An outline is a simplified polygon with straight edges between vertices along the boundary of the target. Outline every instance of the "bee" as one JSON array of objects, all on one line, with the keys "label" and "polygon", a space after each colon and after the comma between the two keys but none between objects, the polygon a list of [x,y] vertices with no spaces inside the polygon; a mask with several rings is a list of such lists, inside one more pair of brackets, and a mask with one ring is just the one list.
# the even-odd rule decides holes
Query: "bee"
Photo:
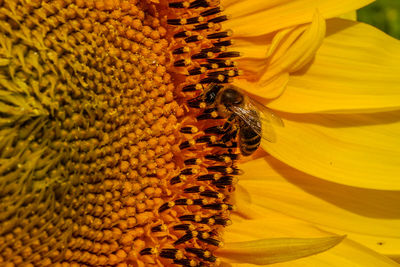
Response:
[{"label": "bee", "polygon": [[[255,152],[260,145],[262,139],[266,140],[273,143],[276,142],[276,135],[273,126],[285,127],[282,119],[262,104],[246,95],[240,88],[231,85],[227,86],[212,84],[206,90],[203,96],[204,101],[207,106],[214,104],[218,112],[221,117],[228,118],[222,129],[225,133],[239,130],[238,131],[239,139],[239,147],[242,155],[248,156]],[[232,135],[228,135],[236,138],[236,134]]]}]

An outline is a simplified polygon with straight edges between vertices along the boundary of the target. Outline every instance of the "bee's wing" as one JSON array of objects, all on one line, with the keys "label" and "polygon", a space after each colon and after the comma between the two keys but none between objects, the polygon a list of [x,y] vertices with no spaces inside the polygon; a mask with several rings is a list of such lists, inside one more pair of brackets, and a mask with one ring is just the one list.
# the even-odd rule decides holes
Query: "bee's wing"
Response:
[{"label": "bee's wing", "polygon": [[244,107],[236,106],[231,106],[230,108],[234,114],[241,118],[243,122],[250,126],[254,131],[264,139],[272,143],[276,142],[276,135],[272,125],[283,127],[284,126],[283,121],[275,114],[270,110],[260,103],[246,96],[246,99]]},{"label": "bee's wing", "polygon": [[270,109],[266,107],[261,103],[254,99],[247,96],[246,98],[248,105],[255,107],[255,109],[259,111],[261,116],[261,120],[263,121],[267,121],[275,126],[284,127],[284,123],[282,119],[277,115],[270,110]]}]

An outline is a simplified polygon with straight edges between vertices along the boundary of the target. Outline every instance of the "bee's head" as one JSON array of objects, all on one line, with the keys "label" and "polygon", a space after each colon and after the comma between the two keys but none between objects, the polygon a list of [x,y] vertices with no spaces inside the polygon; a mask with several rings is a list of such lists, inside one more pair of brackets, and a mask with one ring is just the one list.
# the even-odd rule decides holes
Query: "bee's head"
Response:
[{"label": "bee's head", "polygon": [[222,91],[221,96],[221,103],[222,103],[228,108],[231,106],[236,106],[242,104],[244,99],[243,95],[238,91],[231,87],[229,87]]}]

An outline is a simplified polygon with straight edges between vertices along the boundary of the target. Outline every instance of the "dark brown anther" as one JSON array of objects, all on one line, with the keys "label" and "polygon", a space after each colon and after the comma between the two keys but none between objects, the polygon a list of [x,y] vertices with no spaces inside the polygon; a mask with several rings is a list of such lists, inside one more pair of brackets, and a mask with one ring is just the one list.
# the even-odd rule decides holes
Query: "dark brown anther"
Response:
[{"label": "dark brown anther", "polygon": [[223,203],[212,203],[210,204],[206,204],[202,205],[202,208],[206,209],[215,210],[232,210],[233,208],[233,206],[229,204]]},{"label": "dark brown anther", "polygon": [[239,57],[241,56],[240,52],[232,51],[228,52],[223,52],[217,55],[216,57],[219,58],[224,58]]},{"label": "dark brown anther", "polygon": [[236,168],[232,167],[222,166],[211,166],[207,167],[207,170],[217,172],[224,174],[227,174],[236,175],[240,173],[240,170]]},{"label": "dark brown anther", "polygon": [[193,201],[189,199],[178,199],[174,201],[175,205],[185,205],[183,206],[188,205],[192,205],[193,203]]},{"label": "dark brown anther", "polygon": [[196,139],[196,143],[214,143],[215,141],[215,136],[209,135],[205,135],[207,136],[202,136]]},{"label": "dark brown anther", "polygon": [[216,8],[212,8],[207,10],[200,13],[200,15],[205,17],[206,16],[210,16],[221,12],[222,11],[221,7],[214,7]]},{"label": "dark brown anther", "polygon": [[175,67],[185,67],[189,65],[190,65],[191,61],[190,63],[190,60],[186,59],[181,59],[174,62],[174,64]]},{"label": "dark brown anther", "polygon": [[153,248],[144,248],[146,249],[142,249],[140,252],[140,255],[152,255],[154,250]]},{"label": "dark brown anther", "polygon": [[193,199],[193,205],[200,205],[201,206],[205,204],[205,200],[203,199]]},{"label": "dark brown anther", "polygon": [[184,127],[180,128],[180,132],[182,133],[189,134],[191,134],[195,133],[199,130],[195,127],[191,126],[186,126],[188,127]]},{"label": "dark brown anther", "polygon": [[186,259],[181,259],[177,260],[174,260],[174,264],[181,265],[185,267],[200,267],[194,260]]},{"label": "dark brown anther", "polygon": [[229,31],[225,31],[209,34],[207,35],[207,39],[217,39],[229,37],[232,35],[232,31],[228,30]]},{"label": "dark brown anther", "polygon": [[200,191],[200,186],[194,186],[192,187],[186,188],[184,189],[184,193],[199,193]]},{"label": "dark brown anther", "polygon": [[182,221],[187,221],[196,222],[197,220],[196,221],[196,216],[194,215],[183,215],[178,218]]},{"label": "dark brown anther", "polygon": [[206,72],[206,68],[202,67],[197,67],[199,68],[195,68],[188,71],[189,75],[198,75],[202,74]]},{"label": "dark brown anther", "polygon": [[221,243],[222,242],[218,240],[213,238],[203,238],[199,236],[198,239],[199,240],[205,243],[215,246],[218,246],[216,247],[220,246]]},{"label": "dark brown anther", "polygon": [[197,173],[197,169],[191,168],[186,168],[188,169],[183,169],[180,174],[181,175],[190,175],[195,174]]},{"label": "dark brown anther", "polygon": [[220,197],[220,193],[214,191],[208,190],[204,190],[206,191],[200,192],[200,196],[212,198],[218,198]]},{"label": "dark brown anther", "polygon": [[160,206],[158,210],[159,214],[160,213],[172,207],[173,205],[174,207],[174,203],[172,202],[166,202]]},{"label": "dark brown anther", "polygon": [[205,113],[203,114],[202,114],[196,117],[196,118],[199,122],[201,120],[214,119],[220,119],[224,118],[218,115],[214,115],[214,113]]},{"label": "dark brown anther", "polygon": [[201,164],[201,160],[197,158],[190,158],[192,159],[188,159],[184,161],[184,164],[187,165],[197,165]]},{"label": "dark brown anther", "polygon": [[188,8],[190,4],[188,2],[184,1],[180,2],[172,2],[167,5],[171,8]]},{"label": "dark brown anther", "polygon": [[182,32],[177,32],[179,33],[174,34],[174,38],[184,38],[192,36],[192,33],[189,31],[180,31]]},{"label": "dark brown anther", "polygon": [[194,24],[203,22],[204,19],[201,17],[193,17],[188,19],[187,20],[187,24]]},{"label": "dark brown anther", "polygon": [[215,46],[222,46],[227,47],[225,46],[230,46],[234,43],[233,42],[232,40],[226,40],[224,41],[217,42],[212,44]]},{"label": "dark brown anther", "polygon": [[203,86],[200,84],[189,84],[191,85],[187,85],[182,88],[182,92],[187,92],[198,91],[203,89]]},{"label": "dark brown anther", "polygon": [[182,182],[182,177],[183,176],[179,175],[177,176],[176,176],[170,179],[170,184],[172,185],[177,184]]},{"label": "dark brown anther", "polygon": [[176,55],[183,54],[189,52],[189,48],[187,47],[179,47],[181,48],[174,49],[172,53]]},{"label": "dark brown anther", "polygon": [[167,24],[172,25],[182,25],[186,24],[186,19],[168,19],[167,22]]},{"label": "dark brown anther", "polygon": [[[203,131],[207,134],[221,134],[225,133],[225,131],[221,129],[223,128],[220,126],[213,126],[208,128],[207,128]],[[206,158],[208,156],[207,154]]]},{"label": "dark brown anther", "polygon": [[193,29],[195,31],[197,31],[209,29],[213,27],[214,25],[214,24],[210,22],[210,23],[208,22],[206,23],[204,23],[196,25]]},{"label": "dark brown anther", "polygon": [[214,77],[207,77],[200,80],[200,83],[204,84],[207,83],[207,84],[212,83],[218,84],[225,83],[229,83],[231,82],[231,78],[230,80],[229,77],[221,75]]},{"label": "dark brown anther", "polygon": [[181,224],[173,226],[173,229],[176,230],[182,230],[187,231],[191,229],[192,225],[190,224]]},{"label": "dark brown anther", "polygon": [[213,57],[215,55],[211,52],[200,52],[202,53],[193,54],[191,57],[191,59],[204,59]]},{"label": "dark brown anther", "polygon": [[203,39],[204,38],[200,35],[194,35],[189,37],[188,37],[184,39],[186,43],[190,43],[199,41]]},{"label": "dark brown anther", "polygon": [[197,177],[197,181],[215,181],[215,174],[208,174],[204,175],[201,175]]},{"label": "dark brown anther", "polygon": [[178,245],[186,242],[190,240],[194,237],[192,231],[187,231],[185,235],[184,235],[174,242],[174,245]]},{"label": "dark brown anther", "polygon": [[194,145],[195,143],[195,142],[191,140],[189,141],[185,141],[180,144],[179,148],[182,149],[188,148]]},{"label": "dark brown anther", "polygon": [[209,7],[210,5],[208,1],[204,0],[196,0],[192,2],[191,2],[189,6],[189,8],[194,8],[205,7]]},{"label": "dark brown anther", "polygon": [[202,49],[201,52],[204,53],[210,52],[214,53],[218,53],[223,52],[223,49],[225,52],[225,47],[218,47],[212,46],[214,47],[206,48]]},{"label": "dark brown anther", "polygon": [[164,231],[163,228],[163,224],[159,224],[159,225],[152,227],[151,230],[153,232],[160,232]]},{"label": "dark brown anther", "polygon": [[228,20],[228,17],[225,15],[221,15],[223,16],[219,16],[209,20],[206,22],[218,23]]},{"label": "dark brown anther", "polygon": [[[177,259],[177,254],[179,250],[177,249],[162,249],[159,254],[161,257],[171,259]],[[179,258],[181,258],[180,256]]]}]

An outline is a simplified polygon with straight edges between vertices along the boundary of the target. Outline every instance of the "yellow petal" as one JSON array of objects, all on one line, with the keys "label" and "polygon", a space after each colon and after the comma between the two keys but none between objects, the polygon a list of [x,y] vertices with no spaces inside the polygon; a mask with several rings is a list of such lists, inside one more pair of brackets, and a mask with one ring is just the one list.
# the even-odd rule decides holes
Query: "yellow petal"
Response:
[{"label": "yellow petal", "polygon": [[[293,72],[301,68],[310,61],[321,44],[325,34],[325,22],[319,13],[315,12],[313,20],[311,24],[295,27],[291,29],[286,29],[279,32],[270,40],[270,36],[262,36],[255,38],[245,38],[237,39],[233,49],[242,52],[243,56],[238,61],[240,67],[244,72],[243,79],[237,79],[234,84],[249,91],[253,94],[268,98],[274,98],[279,96],[283,91],[288,80],[288,73]],[[266,45],[269,40],[270,44]]]},{"label": "yellow petal", "polygon": [[[271,225],[260,228],[268,232],[275,232],[292,236],[297,231],[302,235],[310,235],[310,230],[303,225],[297,225],[295,229],[286,224],[291,221],[279,217],[288,216],[309,223],[320,229],[324,229],[335,234],[346,235],[350,238],[374,250],[387,255],[400,255],[400,191],[385,191],[356,188],[325,181],[298,171],[269,156],[268,157],[250,161],[241,165],[244,174],[239,181],[239,190],[235,191],[236,206],[241,217],[255,219],[265,217],[271,220]],[[285,229],[292,228],[292,233]],[[282,214],[280,215],[274,214],[273,212]],[[301,227],[301,231],[297,230]]]},{"label": "yellow petal", "polygon": [[262,146],[265,150],[276,158],[297,169],[314,176],[337,183],[366,188],[386,190],[400,190],[400,184],[399,177],[400,169],[400,111],[367,114],[280,114],[286,127],[274,127],[277,138],[277,143],[262,142]]},{"label": "yellow petal", "polygon": [[[275,238],[278,236],[283,236],[296,238],[309,237],[316,238],[325,237],[330,234],[311,225],[301,221],[279,213],[265,209],[260,211],[264,218],[255,220],[244,220],[237,222],[236,217],[234,222],[224,234],[224,238],[226,242],[242,242],[262,238]],[[318,267],[332,266],[337,267],[349,266],[356,267],[398,266],[395,262],[357,243],[346,238],[335,247],[319,254],[283,263],[272,265],[281,267],[285,266]],[[245,267],[256,266],[253,264],[240,264],[238,263],[228,264],[224,260],[222,266],[230,266]],[[246,203],[247,207],[252,207],[250,203]]]},{"label": "yellow petal", "polygon": [[225,28],[233,29],[235,37],[250,36],[256,36],[266,34],[281,29],[295,25],[306,23],[311,21],[316,10],[320,12],[324,18],[331,18],[351,11],[373,2],[373,0],[318,0],[279,0],[267,1],[263,0],[241,1],[224,0],[220,3],[226,8],[225,12],[231,15],[230,19],[223,23]]},{"label": "yellow petal", "polygon": [[279,262],[283,262],[309,256],[320,253],[333,247],[339,243],[344,238],[339,236],[331,236],[333,237],[317,238],[287,238],[265,239],[243,242],[227,243],[223,248],[216,250],[216,255],[222,259],[223,261],[235,263],[249,263],[259,265],[265,265]]},{"label": "yellow petal", "polygon": [[[396,40],[374,28],[365,24],[339,19],[327,20],[327,35],[314,60],[310,66],[302,72],[291,74],[286,90],[279,98],[268,104],[272,108],[287,112],[300,113],[318,112],[337,113],[352,113],[386,111],[400,108],[400,41]],[[267,91],[268,87],[263,90]]]}]

